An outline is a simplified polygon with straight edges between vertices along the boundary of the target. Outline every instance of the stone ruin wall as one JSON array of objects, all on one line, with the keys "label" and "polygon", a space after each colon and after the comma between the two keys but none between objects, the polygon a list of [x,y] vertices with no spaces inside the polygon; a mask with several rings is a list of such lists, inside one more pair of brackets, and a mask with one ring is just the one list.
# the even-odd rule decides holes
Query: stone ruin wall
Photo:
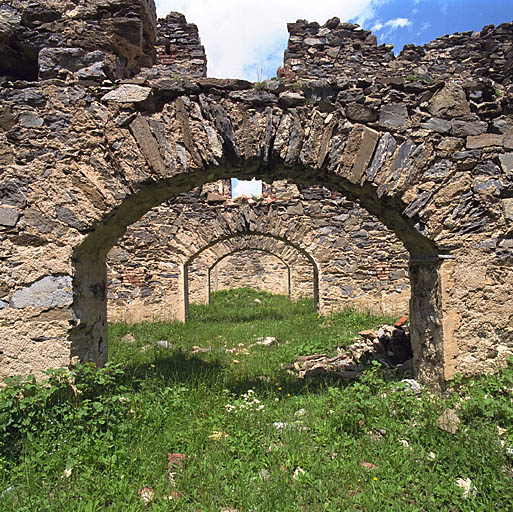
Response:
[{"label": "stone ruin wall", "polygon": [[241,80],[166,78],[166,65],[155,71],[157,38],[155,10],[152,0],[80,1],[76,2],[11,0],[0,5],[0,102],[0,251],[4,270],[0,280],[0,377],[40,371],[50,367],[67,366],[74,357],[103,364],[107,357],[105,302],[106,279],[103,258],[125,229],[153,207],[208,182],[229,178],[289,179],[304,186],[323,185],[362,204],[400,237],[410,254],[411,328],[417,377],[438,384],[460,371],[466,375],[498,369],[513,352],[513,306],[510,299],[513,282],[513,97],[512,75],[513,24],[485,27],[480,33],[447,35],[421,48],[409,46],[397,58],[358,27],[331,20],[324,25],[299,21],[289,27],[293,37],[279,79],[257,85]]},{"label": "stone ruin wall", "polygon": [[[245,287],[285,296],[289,294],[288,284],[288,274],[286,265],[275,256],[263,254],[259,251],[253,250],[247,250],[222,260],[214,268],[211,275],[211,291],[217,291]],[[313,297],[312,287],[313,277],[312,271],[305,267],[305,280],[299,292],[299,297]]]},{"label": "stone ruin wall", "polygon": [[[401,316],[409,311],[408,255],[402,244],[390,230],[354,203],[321,187],[311,187],[300,190],[294,185],[278,182],[264,188],[264,196],[253,199],[223,197],[218,191],[229,193],[229,187],[221,182],[187,194],[153,209],[138,222],[129,227],[125,235],[108,255],[108,311],[110,320],[139,321],[145,319],[175,320],[180,318],[180,265],[213,241],[236,235],[263,233],[285,240],[299,238],[319,267],[319,311],[325,314],[348,306],[375,313]],[[189,302],[207,303],[208,297],[207,268],[233,249],[230,240],[213,246],[214,252],[205,251],[189,267]],[[296,252],[291,268],[291,300],[313,296],[313,269],[311,263],[285,243],[268,245],[265,239],[260,247],[282,258],[286,252]],[[245,277],[247,267],[229,265],[217,269],[218,280],[228,288],[236,287],[245,282],[257,288],[287,294],[287,283],[283,274],[276,274],[274,279],[267,273],[266,286],[262,288],[262,277],[260,272]],[[277,264],[262,253],[255,253],[255,267]]]}]

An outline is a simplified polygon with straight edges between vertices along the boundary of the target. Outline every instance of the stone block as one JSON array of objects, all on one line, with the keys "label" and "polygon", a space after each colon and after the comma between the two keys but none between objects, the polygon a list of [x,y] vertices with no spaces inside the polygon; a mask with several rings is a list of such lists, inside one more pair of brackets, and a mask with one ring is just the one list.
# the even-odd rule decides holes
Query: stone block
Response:
[{"label": "stone block", "polygon": [[377,117],[373,109],[358,103],[350,103],[346,108],[346,114],[349,119],[353,121],[365,123],[375,121]]},{"label": "stone block", "polygon": [[439,133],[448,133],[451,129],[451,122],[438,118],[433,117],[424,123],[421,123],[421,128],[427,129]]},{"label": "stone block", "polygon": [[475,136],[480,135],[486,132],[488,127],[488,123],[479,120],[475,121],[470,121],[454,120],[451,122],[452,130],[452,135],[457,136]]},{"label": "stone block", "polygon": [[148,163],[157,174],[164,175],[166,172],[166,166],[160,153],[158,144],[152,134],[149,126],[146,120],[142,116],[138,115],[130,125],[130,128]]},{"label": "stone block", "polygon": [[408,119],[408,113],[406,105],[398,103],[399,104],[390,104],[382,106],[380,112],[379,123],[390,128],[398,128],[405,127]]},{"label": "stone block", "polygon": [[360,182],[362,177],[370,163],[379,138],[379,132],[362,125],[355,125],[350,134],[347,142],[343,159],[344,165],[343,173],[351,182],[356,184]]},{"label": "stone block", "polygon": [[279,104],[283,106],[288,108],[297,106],[301,105],[305,102],[305,98],[303,94],[296,93],[292,92],[284,92],[279,95]]},{"label": "stone block", "polygon": [[469,149],[479,149],[492,146],[503,146],[505,137],[503,134],[490,134],[486,133],[481,135],[473,136],[467,136],[467,142],[466,147]]},{"label": "stone block", "polygon": [[38,128],[42,127],[44,123],[44,119],[40,117],[36,114],[29,112],[20,115],[19,120],[20,125],[25,128]]},{"label": "stone block", "polygon": [[507,198],[502,200],[504,215],[507,220],[509,220],[513,221],[513,198]]},{"label": "stone block", "polygon": [[151,92],[151,88],[130,84],[122,84],[117,88],[109,92],[102,97],[101,100],[106,102],[111,101],[117,103],[140,103],[146,101],[150,96]]},{"label": "stone block", "polygon": [[11,308],[20,309],[30,307],[47,308],[71,305],[73,301],[72,286],[72,280],[71,276],[46,276],[29,286],[14,293],[10,301]]},{"label": "stone block", "polygon": [[15,209],[11,208],[0,207],[0,225],[8,227],[14,227],[17,222],[19,217],[19,213]]},{"label": "stone block", "polygon": [[500,154],[499,158],[503,172],[508,176],[513,176],[513,153],[506,153],[501,155]]},{"label": "stone block", "polygon": [[435,94],[430,103],[429,107],[429,111],[433,116],[448,119],[456,117],[462,117],[470,114],[470,106],[466,98],[465,92],[460,85],[452,83],[448,83],[439,92]]},{"label": "stone block", "polygon": [[73,48],[43,48],[39,53],[38,61],[39,71],[39,75],[41,79],[48,79],[57,77],[62,70],[71,72],[75,72],[83,68],[94,65],[97,67],[106,60],[106,53],[102,51],[96,50],[91,52],[87,52],[80,48]]}]

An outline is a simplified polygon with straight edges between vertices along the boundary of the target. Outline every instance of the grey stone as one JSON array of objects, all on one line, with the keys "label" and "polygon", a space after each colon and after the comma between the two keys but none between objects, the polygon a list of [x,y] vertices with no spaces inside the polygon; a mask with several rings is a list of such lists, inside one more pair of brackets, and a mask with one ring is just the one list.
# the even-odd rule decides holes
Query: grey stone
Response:
[{"label": "grey stone", "polygon": [[402,379],[401,382],[405,384],[405,390],[413,392],[415,394],[419,394],[423,391],[420,385],[416,380],[412,379]]},{"label": "grey stone", "polygon": [[383,125],[392,128],[396,128],[405,127],[408,119],[408,112],[405,104],[390,104],[382,106],[380,113],[379,122]]},{"label": "grey stone", "polygon": [[498,180],[491,179],[483,181],[476,179],[473,186],[473,191],[476,193],[482,192],[494,195],[498,195],[503,188],[502,184]]},{"label": "grey stone", "polygon": [[284,91],[285,85],[282,80],[272,79],[270,80],[266,80],[265,82],[264,89],[269,92],[275,94],[279,94]]},{"label": "grey stone", "polygon": [[341,288],[342,297],[343,296],[348,297],[352,295],[352,287],[349,285],[343,285]]},{"label": "grey stone", "polygon": [[33,87],[23,89],[19,90],[14,90],[8,94],[7,99],[15,103],[19,103],[24,104],[35,107],[44,107],[46,103],[46,98],[42,95],[40,89]]},{"label": "grey stone", "polygon": [[40,128],[44,123],[44,119],[33,113],[29,112],[20,115],[19,121],[22,127],[27,128]]},{"label": "grey stone", "polygon": [[431,180],[438,181],[442,179],[447,175],[450,170],[452,166],[452,162],[449,160],[442,160],[437,162],[424,173],[423,178],[427,180]]},{"label": "grey stone", "polygon": [[307,38],[309,37],[305,38],[304,43],[308,46],[321,46],[325,44],[329,41],[325,38]]},{"label": "grey stone", "polygon": [[349,119],[353,121],[365,123],[375,121],[377,117],[374,110],[358,103],[352,103],[346,106],[346,114]]},{"label": "grey stone", "polygon": [[55,211],[57,219],[66,224],[78,230],[83,230],[87,228],[87,224],[84,222],[79,220],[73,212],[67,208],[58,206],[56,206]]},{"label": "grey stone", "polygon": [[493,127],[502,133],[506,134],[513,131],[513,121],[512,119],[505,116],[501,116],[501,117],[494,119],[492,122]]},{"label": "grey stone", "polygon": [[337,97],[337,101],[344,104],[363,101],[365,97],[361,89],[354,88],[340,91]]},{"label": "grey stone", "polygon": [[475,175],[481,174],[493,176],[500,176],[500,170],[498,166],[494,164],[492,160],[487,160],[482,162],[475,166],[473,173]]},{"label": "grey stone", "polygon": [[331,100],[335,95],[335,91],[329,81],[324,79],[315,80],[306,82],[302,84],[302,89],[306,97],[310,98],[318,102],[325,100]]},{"label": "grey stone", "polygon": [[404,214],[410,218],[414,216],[419,213],[422,208],[427,204],[433,195],[433,191],[425,191],[418,194],[417,198],[404,210]]},{"label": "grey stone", "polygon": [[451,129],[451,122],[438,118],[434,117],[423,123],[421,123],[421,128],[427,129],[439,133],[448,133]]},{"label": "grey stone", "polygon": [[96,70],[102,65],[107,55],[102,51],[98,50],[87,53],[82,49],[78,48],[44,48],[40,51],[38,60],[39,64],[39,70],[40,78],[47,79],[57,77],[62,70],[73,72],[83,69],[82,74],[87,73],[84,69],[94,66]]},{"label": "grey stone", "polygon": [[340,19],[337,17],[332,17],[334,18],[330,18],[325,24],[325,27],[331,30],[335,29],[339,26],[340,22]]},{"label": "grey stone", "polygon": [[117,88],[104,95],[101,99],[101,101],[111,101],[117,103],[139,103],[148,100],[151,93],[151,89],[147,87],[143,87],[138,85],[128,84],[122,84]]},{"label": "grey stone", "polygon": [[504,239],[498,244],[500,248],[507,249],[513,249],[513,239]]},{"label": "grey stone", "polygon": [[504,214],[505,218],[509,220],[513,220],[513,198],[507,198],[502,200]]},{"label": "grey stone", "polygon": [[474,159],[479,159],[482,153],[478,150],[473,150],[469,151],[455,152],[452,156],[453,159],[457,161],[459,160]]},{"label": "grey stone", "polygon": [[381,137],[379,142],[372,162],[370,167],[368,171],[368,181],[374,181],[378,172],[384,164],[394,153],[397,147],[397,143],[393,136],[387,132]]},{"label": "grey stone", "polygon": [[229,93],[229,97],[237,101],[241,101],[248,104],[253,105],[266,105],[273,104],[277,103],[278,99],[276,95],[264,90],[256,89],[251,90],[237,91],[233,91]]},{"label": "grey stone", "polygon": [[77,67],[77,63],[81,62],[85,54],[84,50],[80,48],[44,48],[39,52],[38,61],[40,78],[45,79],[53,78],[57,77],[60,70],[62,69],[74,71],[82,66]]},{"label": "grey stone", "polygon": [[303,94],[291,92],[284,92],[279,95],[279,103],[284,106],[288,108],[297,106],[303,104],[305,100]]},{"label": "grey stone", "polygon": [[59,89],[57,92],[57,95],[60,101],[65,105],[69,105],[69,104],[73,105],[79,100],[86,96],[86,92],[84,88],[79,86],[71,86],[66,88],[63,90]]},{"label": "grey stone", "polygon": [[445,87],[433,96],[428,109],[431,114],[436,117],[447,118],[462,117],[470,114],[470,106],[466,98],[465,92],[460,85],[453,83],[449,83],[444,86]]},{"label": "grey stone", "polygon": [[19,213],[14,209],[10,208],[0,207],[0,225],[8,227],[14,227],[17,222],[19,217]]},{"label": "grey stone", "polygon": [[31,285],[14,293],[10,301],[10,306],[17,309],[32,307],[46,308],[64,306],[70,305],[73,301],[72,284],[72,277],[67,276],[47,276],[37,281]]},{"label": "grey stone", "polygon": [[182,79],[170,80],[172,79],[161,79],[156,81],[151,81],[152,89],[156,95],[165,99],[171,99],[184,94],[193,94],[198,93],[201,89],[199,85],[188,80]]},{"label": "grey stone", "polygon": [[104,66],[103,60],[98,62],[94,63],[89,66],[79,69],[77,73],[77,76],[82,79],[105,79],[106,75],[103,70]]},{"label": "grey stone", "polygon": [[486,132],[488,127],[488,123],[481,121],[470,121],[454,120],[451,122],[452,128],[452,135],[457,136],[473,136],[480,135]]},{"label": "grey stone", "polygon": [[499,155],[499,159],[501,164],[501,166],[504,172],[507,176],[513,176],[513,153],[507,153]]}]

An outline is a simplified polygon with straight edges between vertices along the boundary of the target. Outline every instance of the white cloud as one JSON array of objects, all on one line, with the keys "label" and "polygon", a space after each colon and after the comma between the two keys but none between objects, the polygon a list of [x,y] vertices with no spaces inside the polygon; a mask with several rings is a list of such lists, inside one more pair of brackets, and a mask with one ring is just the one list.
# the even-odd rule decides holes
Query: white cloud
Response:
[{"label": "white cloud", "polygon": [[254,195],[262,195],[262,181],[253,178],[251,181],[237,180],[233,187],[232,192],[232,197],[235,198],[244,195],[250,197]]},{"label": "white cloud", "polygon": [[[228,78],[248,78],[253,80],[275,76],[276,69],[282,62],[288,34],[285,24],[301,19],[322,23],[334,16],[338,16],[342,21],[355,20],[361,24],[375,17],[375,7],[385,3],[389,0],[308,0],[261,0],[257,2],[252,0],[163,0],[157,0],[157,12],[160,18],[172,11],[182,12],[190,22],[198,25],[201,39],[207,53],[209,76]],[[263,73],[267,76],[263,77],[256,76]]]},{"label": "white cloud", "polygon": [[416,34],[418,36],[419,36],[424,32],[430,28],[431,28],[431,24],[428,22],[426,22],[422,24]]},{"label": "white cloud", "polygon": [[405,18],[400,18],[400,17],[395,19],[387,21],[384,25],[391,28],[391,29],[395,29],[405,27],[411,26],[412,22],[409,19]]}]

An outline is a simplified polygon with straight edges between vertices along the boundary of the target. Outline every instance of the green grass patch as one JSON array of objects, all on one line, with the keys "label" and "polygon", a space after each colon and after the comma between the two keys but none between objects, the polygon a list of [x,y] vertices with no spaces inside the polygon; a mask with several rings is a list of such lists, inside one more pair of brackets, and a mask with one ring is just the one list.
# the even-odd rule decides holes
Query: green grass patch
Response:
[{"label": "green grass patch", "polygon": [[[399,376],[384,375],[375,365],[357,382],[347,385],[328,380],[302,380],[286,369],[300,355],[329,352],[349,342],[359,330],[371,328],[387,320],[347,311],[319,318],[308,299],[293,305],[283,297],[243,289],[213,294],[211,306],[193,306],[188,324],[172,323],[113,324],[110,329],[110,363],[100,371],[84,365],[71,372],[54,372],[45,387],[28,380],[15,379],[0,392],[0,511],[220,511],[223,507],[243,511],[430,511],[511,510],[513,501],[513,458],[506,449],[513,446],[513,370],[510,366],[497,376],[484,376],[456,385],[444,394],[433,394],[426,390],[419,397],[405,390]],[[438,429],[437,418],[448,406],[456,410],[461,422],[456,435]],[[475,489],[465,500],[456,480],[470,478]],[[186,454],[185,465],[168,468],[168,453]],[[259,337],[274,336],[277,342],[269,347],[254,345]],[[153,500],[145,505],[139,493],[144,486],[152,490]],[[135,342],[120,341],[126,333],[134,334]],[[156,341],[167,341],[171,348],[158,348]]]}]

